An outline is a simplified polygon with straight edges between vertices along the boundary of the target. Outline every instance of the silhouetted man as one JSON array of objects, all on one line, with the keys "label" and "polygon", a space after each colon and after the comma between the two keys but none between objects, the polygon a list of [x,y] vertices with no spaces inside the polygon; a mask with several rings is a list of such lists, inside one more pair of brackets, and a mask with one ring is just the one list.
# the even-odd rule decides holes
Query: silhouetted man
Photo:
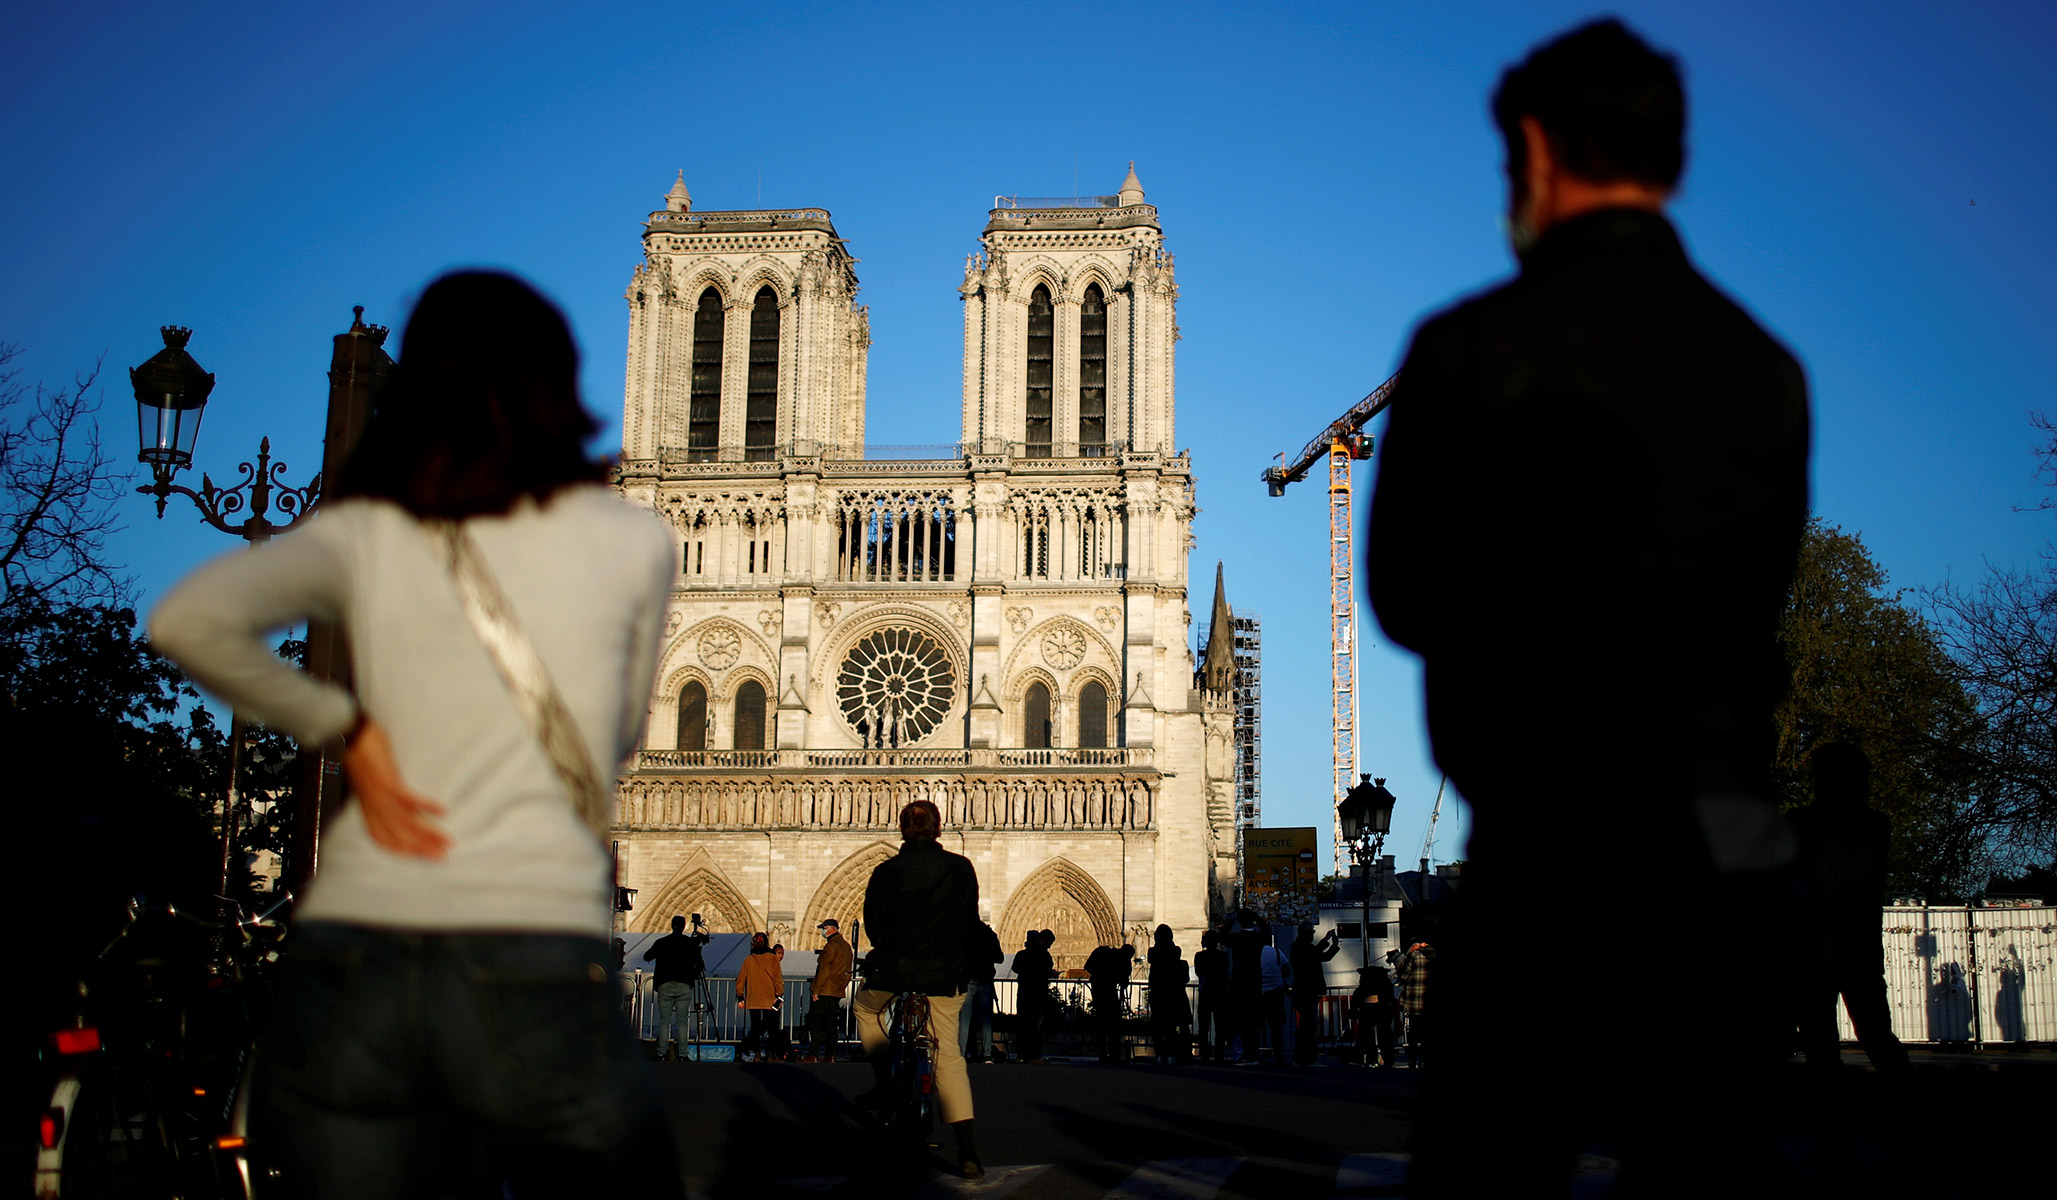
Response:
[{"label": "silhouetted man", "polygon": [[[1734,980],[1717,978],[1712,900],[1717,868],[1764,871],[1791,857],[1790,835],[1763,801],[1773,710],[1786,679],[1774,638],[1805,518],[1808,419],[1804,377],[1795,359],[1695,270],[1662,211],[1683,171],[1685,102],[1675,63],[1611,19],[1586,25],[1540,48],[1503,76],[1491,109],[1505,143],[1516,278],[1430,319],[1417,332],[1398,376],[1375,487],[1366,556],[1371,601],[1386,634],[1424,657],[1427,713],[1436,758],[1473,806],[1474,824],[1457,923],[1444,931],[1437,995],[1438,1068],[1426,1075],[1412,1187],[1419,1196],[1561,1193],[1595,1116],[1617,1118],[1625,1170],[1655,1195],[1718,1191],[1730,1166],[1758,1151],[1746,1076],[1775,1029],[1744,1030],[1738,1052],[1677,1059],[1644,1051],[1667,1032],[1728,1028],[1763,1015],[1728,1001]],[[1504,1050],[1510,1030],[1576,1027],[1620,1048],[1618,1059],[1581,1062],[1576,1079],[1538,1071]],[[1607,952],[1582,962],[1579,988],[1539,988],[1533,975],[1556,933],[1534,908],[1545,897]]]},{"label": "silhouetted man", "polygon": [[1801,849],[1801,879],[1810,901],[1812,942],[1803,956],[1804,990],[1798,1024],[1809,1067],[1824,1075],[1838,1074],[1841,1063],[1836,1007],[1839,998],[1846,1004],[1858,1040],[1876,1071],[1888,1075],[1908,1068],[1907,1052],[1893,1032],[1884,974],[1881,909],[1886,882],[1890,836],[1890,821],[1871,807],[1870,762],[1860,748],[1838,740],[1817,747],[1810,756],[1814,802],[1792,816]]},{"label": "silhouetted man", "polygon": [[959,1164],[966,1179],[984,1175],[976,1147],[972,1092],[958,1040],[958,1025],[964,997],[965,949],[977,918],[978,880],[972,862],[939,846],[940,812],[931,801],[913,801],[900,811],[901,850],[874,868],[864,895],[864,930],[873,939],[863,983],[854,1001],[861,1044],[874,1072],[876,1086],[859,1100],[871,1104],[886,1103],[891,1051],[883,1012],[897,993],[916,992],[929,997],[930,1028],[935,1038],[935,1088],[943,1121],[955,1130]]},{"label": "silhouetted man", "polygon": [[1048,1000],[1048,988],[1056,969],[1048,948],[1054,944],[1054,932],[1030,930],[1025,936],[1023,947],[1015,953],[1012,965],[1017,984],[1016,996],[1017,1056],[1022,1063],[1042,1062],[1042,1024]]},{"label": "silhouetted man", "polygon": [[1235,1065],[1257,1065],[1260,1054],[1260,1031],[1263,1019],[1264,989],[1261,961],[1263,950],[1268,946],[1268,930],[1250,909],[1244,908],[1235,913],[1235,920],[1223,940],[1230,957],[1228,1002],[1230,1030],[1242,1043]]},{"label": "silhouetted man", "polygon": [[1294,1012],[1294,1060],[1299,1066],[1315,1065],[1319,1060],[1320,1000],[1326,993],[1325,964],[1339,952],[1339,936],[1333,928],[1317,942],[1313,936],[1314,926],[1304,923],[1299,926],[1289,957],[1291,976],[1290,989]]},{"label": "silhouetted man", "polygon": [[1221,934],[1211,929],[1203,933],[1201,950],[1195,955],[1193,967],[1198,984],[1198,1008],[1196,1016],[1196,1035],[1201,1053],[1209,1062],[1217,1062],[1227,1056],[1232,1035],[1228,1023],[1229,1001],[1229,953],[1221,947]]},{"label": "silhouetted man", "polygon": [[1099,1046],[1099,1062],[1117,1063],[1123,1059],[1122,1023],[1127,984],[1132,972],[1135,953],[1132,945],[1125,944],[1120,947],[1099,946],[1089,955],[1084,967],[1087,971]]},{"label": "silhouetted man", "polygon": [[705,973],[703,948],[712,939],[702,926],[696,912],[694,933],[686,933],[686,917],[675,914],[671,920],[672,933],[657,939],[647,948],[642,958],[655,963],[653,981],[657,1004],[657,1037],[660,1042],[669,1041],[664,1055],[676,1059],[679,1053],[679,1023],[682,1009],[688,1021],[692,1021],[695,986]]}]

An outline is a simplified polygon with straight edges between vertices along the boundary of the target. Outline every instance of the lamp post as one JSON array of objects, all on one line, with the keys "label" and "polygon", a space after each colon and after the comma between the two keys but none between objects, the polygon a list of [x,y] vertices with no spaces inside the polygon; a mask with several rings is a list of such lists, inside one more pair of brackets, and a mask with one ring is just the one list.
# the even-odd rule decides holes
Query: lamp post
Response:
[{"label": "lamp post", "polygon": [[1384,838],[1388,834],[1396,798],[1384,785],[1386,780],[1362,774],[1358,785],[1351,788],[1337,808],[1338,819],[1354,866],[1362,873],[1362,911],[1360,925],[1360,967],[1370,967],[1369,918],[1373,871],[1382,851]]},{"label": "lamp post", "polygon": [[[201,419],[216,380],[185,349],[192,333],[188,327],[166,326],[160,329],[165,348],[130,373],[138,414],[139,460],[152,469],[152,482],[136,491],[155,497],[158,519],[164,518],[167,499],[175,493],[191,500],[208,526],[239,537],[254,546],[301,523],[319,503],[322,477],[319,473],[304,487],[291,487],[281,480],[287,464],[271,462],[269,437],[262,438],[256,463],[241,462],[242,481],[224,489],[203,473],[199,492],[173,482],[177,472],[190,467]],[[218,918],[224,927],[234,916],[228,887],[240,806],[238,779],[247,726],[240,713],[232,713],[227,786],[222,813],[218,879]],[[211,954],[217,966],[222,963],[223,933],[219,928],[211,937]],[[289,518],[282,526],[268,517],[275,499],[279,512]],[[247,510],[240,523],[230,519]]]}]

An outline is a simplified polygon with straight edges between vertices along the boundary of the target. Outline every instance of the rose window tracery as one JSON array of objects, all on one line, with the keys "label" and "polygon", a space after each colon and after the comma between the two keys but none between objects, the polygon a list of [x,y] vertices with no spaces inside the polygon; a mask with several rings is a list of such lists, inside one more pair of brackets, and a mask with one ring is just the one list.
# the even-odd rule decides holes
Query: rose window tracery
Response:
[{"label": "rose window tracery", "polygon": [[933,732],[948,712],[954,697],[954,681],[948,656],[935,640],[913,628],[898,627],[875,630],[861,637],[848,653],[837,675],[837,695],[840,712],[868,748],[889,748],[914,745]]}]

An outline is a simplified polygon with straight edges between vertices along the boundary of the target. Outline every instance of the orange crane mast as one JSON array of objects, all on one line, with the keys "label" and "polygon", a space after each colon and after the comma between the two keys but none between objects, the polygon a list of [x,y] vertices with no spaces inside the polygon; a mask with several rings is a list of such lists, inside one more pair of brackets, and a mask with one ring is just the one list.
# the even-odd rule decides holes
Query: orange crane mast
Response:
[{"label": "orange crane mast", "polygon": [[1271,496],[1282,496],[1287,485],[1305,479],[1316,463],[1326,458],[1329,478],[1330,648],[1332,716],[1332,844],[1336,872],[1345,870],[1346,852],[1336,808],[1357,780],[1357,706],[1352,462],[1372,457],[1373,440],[1361,428],[1386,407],[1398,378],[1396,373],[1323,430],[1288,464],[1281,453],[1279,464],[1266,468],[1261,476]]}]

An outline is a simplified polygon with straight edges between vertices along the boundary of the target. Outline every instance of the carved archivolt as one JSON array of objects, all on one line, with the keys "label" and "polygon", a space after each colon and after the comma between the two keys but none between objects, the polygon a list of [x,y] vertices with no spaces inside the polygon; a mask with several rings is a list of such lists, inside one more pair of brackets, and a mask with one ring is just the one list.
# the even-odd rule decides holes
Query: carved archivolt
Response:
[{"label": "carved archivolt", "polygon": [[1035,871],[1009,898],[997,929],[1005,950],[1020,949],[1029,930],[1051,929],[1057,937],[1050,951],[1060,971],[1084,966],[1085,960],[1098,945],[1121,945],[1122,933],[1117,911],[1104,890],[1083,868],[1060,856]]},{"label": "carved archivolt", "polygon": [[671,917],[699,912],[707,920],[709,931],[717,933],[743,933],[757,931],[756,911],[702,847],[697,850],[652,897],[645,897],[637,906],[638,913],[632,925],[635,932],[657,932],[669,930]]},{"label": "carved archivolt", "polygon": [[897,854],[896,846],[880,840],[851,855],[833,869],[816,890],[806,909],[802,929],[809,939],[808,945],[814,945],[815,927],[826,918],[836,918],[845,937],[850,936],[855,922],[861,919],[865,890],[876,866]]}]

